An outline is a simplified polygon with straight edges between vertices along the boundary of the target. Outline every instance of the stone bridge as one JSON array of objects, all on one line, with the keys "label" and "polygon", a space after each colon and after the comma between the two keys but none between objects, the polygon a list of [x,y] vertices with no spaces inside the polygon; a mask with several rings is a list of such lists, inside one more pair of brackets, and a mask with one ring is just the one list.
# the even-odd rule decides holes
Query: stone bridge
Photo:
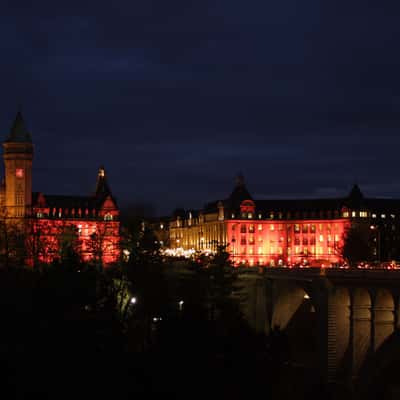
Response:
[{"label": "stone bridge", "polygon": [[279,327],[289,337],[294,359],[315,369],[324,383],[346,383],[361,386],[370,391],[373,383],[379,381],[382,377],[395,362],[400,361],[400,313],[400,270],[350,270],[309,268],[305,269],[268,268],[261,271],[252,270],[241,274],[248,290],[245,312],[250,323],[257,331],[267,333],[274,327]]}]

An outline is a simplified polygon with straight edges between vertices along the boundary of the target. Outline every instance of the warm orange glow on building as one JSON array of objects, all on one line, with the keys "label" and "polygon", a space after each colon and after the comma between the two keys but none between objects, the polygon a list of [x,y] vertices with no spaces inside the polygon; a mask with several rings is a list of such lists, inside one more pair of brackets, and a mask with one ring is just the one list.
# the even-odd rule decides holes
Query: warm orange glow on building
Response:
[{"label": "warm orange glow on building", "polygon": [[120,237],[119,230],[119,210],[108,184],[104,167],[100,167],[98,174],[96,192],[89,196],[61,196],[47,195],[42,193],[32,192],[32,172],[33,146],[31,136],[26,128],[22,115],[18,112],[9,136],[3,144],[5,171],[5,179],[0,191],[0,201],[1,217],[7,220],[9,224],[13,224],[25,230],[27,262],[32,265],[35,261],[50,262],[60,257],[60,250],[63,240],[72,240],[74,247],[85,261],[97,259],[103,264],[109,264],[117,261],[120,253],[119,248]]},{"label": "warm orange glow on building", "polygon": [[270,266],[289,265],[331,266],[343,262],[341,256],[346,230],[354,224],[361,225],[371,233],[370,241],[371,251],[377,261],[400,259],[399,249],[400,245],[400,201],[388,199],[370,199],[364,197],[356,184],[347,197],[328,199],[270,200],[253,200],[245,186],[243,178],[239,177],[235,188],[227,199],[207,204],[202,210],[177,210],[169,226],[171,248],[192,249],[198,251],[215,251],[218,245],[225,245],[235,265],[266,265]]},{"label": "warm orange glow on building", "polygon": [[349,221],[345,219],[331,220],[302,220],[280,221],[242,220],[227,220],[227,242],[232,261],[236,264],[259,265],[269,265],[274,266],[296,264],[329,264],[341,262],[340,249],[343,244],[343,236]]}]

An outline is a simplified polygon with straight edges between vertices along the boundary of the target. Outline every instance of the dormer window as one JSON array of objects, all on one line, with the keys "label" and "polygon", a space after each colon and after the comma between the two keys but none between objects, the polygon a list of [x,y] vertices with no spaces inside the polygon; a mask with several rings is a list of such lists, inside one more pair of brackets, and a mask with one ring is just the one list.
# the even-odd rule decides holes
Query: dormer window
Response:
[{"label": "dormer window", "polygon": [[112,214],[107,213],[104,217],[104,220],[107,221],[112,221],[113,219],[113,218]]}]

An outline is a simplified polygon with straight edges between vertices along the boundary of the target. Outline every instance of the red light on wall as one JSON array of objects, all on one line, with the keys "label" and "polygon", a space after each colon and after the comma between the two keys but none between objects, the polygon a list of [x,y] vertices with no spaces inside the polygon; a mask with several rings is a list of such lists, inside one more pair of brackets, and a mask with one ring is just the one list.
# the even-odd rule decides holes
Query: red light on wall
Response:
[{"label": "red light on wall", "polygon": [[16,177],[19,178],[23,178],[24,174],[24,170],[21,168],[17,168],[16,171]]}]

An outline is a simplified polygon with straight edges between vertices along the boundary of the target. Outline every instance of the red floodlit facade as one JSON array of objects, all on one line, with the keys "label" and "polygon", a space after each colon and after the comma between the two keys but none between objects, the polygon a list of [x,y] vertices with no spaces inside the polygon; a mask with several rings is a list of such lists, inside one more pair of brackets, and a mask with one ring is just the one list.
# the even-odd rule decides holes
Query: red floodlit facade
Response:
[{"label": "red floodlit facade", "polygon": [[350,224],[349,220],[344,218],[332,219],[289,220],[291,221],[252,219],[255,214],[255,204],[249,207],[250,201],[243,201],[240,215],[250,215],[250,219],[230,219],[226,221],[226,228],[228,249],[231,255],[231,259],[236,266],[244,264],[249,266],[262,265],[278,266],[287,265],[304,265],[327,266],[341,262],[340,250],[343,245],[345,231]]},{"label": "red floodlit facade", "polygon": [[177,254],[183,254],[183,249],[208,253],[216,250],[219,245],[224,245],[229,253],[234,265],[254,266],[258,265],[277,266],[304,265],[322,267],[329,267],[343,263],[342,252],[347,229],[357,224],[367,235],[372,256],[375,261],[400,260],[400,200],[392,199],[366,198],[355,184],[348,196],[340,198],[263,200],[254,200],[245,186],[243,177],[239,177],[234,189],[228,198],[206,204],[202,210],[176,210],[169,224],[169,246],[171,250],[177,250]]},{"label": "red floodlit facade", "polygon": [[5,172],[5,177],[0,193],[0,203],[3,216],[9,223],[25,230],[27,263],[33,265],[36,261],[49,263],[60,257],[63,246],[67,243],[79,254],[84,261],[93,261],[106,265],[118,261],[120,252],[119,247],[120,240],[119,227],[119,210],[108,184],[104,168],[100,168],[98,172],[96,191],[90,196],[72,196],[48,195],[38,192],[32,192],[32,172],[33,146],[30,134],[26,129],[21,113],[19,111],[7,140],[3,143]]}]

